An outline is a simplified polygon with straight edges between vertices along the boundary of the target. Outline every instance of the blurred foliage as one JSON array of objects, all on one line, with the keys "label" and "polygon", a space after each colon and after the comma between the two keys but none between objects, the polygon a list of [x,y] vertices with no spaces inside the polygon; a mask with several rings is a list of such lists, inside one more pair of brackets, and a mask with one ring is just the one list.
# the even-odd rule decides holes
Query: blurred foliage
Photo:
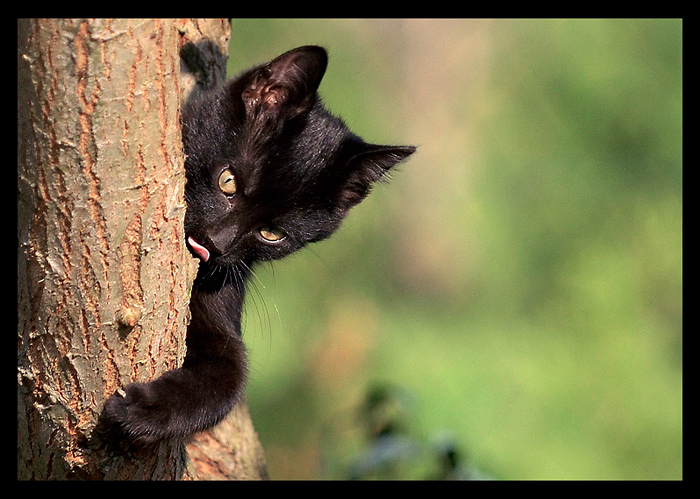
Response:
[{"label": "blurred foliage", "polygon": [[[301,44],[322,44],[330,50],[329,68],[320,90],[326,104],[367,141],[418,145],[418,153],[356,209],[335,236],[276,264],[259,268],[247,306],[245,335],[252,366],[247,398],[274,479],[363,477],[422,478],[439,476],[438,455],[425,450],[443,432],[451,436],[442,455],[447,464],[457,458],[483,476],[501,479],[682,479],[682,21],[670,20],[264,20],[233,20],[229,67],[232,74]],[[373,436],[362,413],[376,386],[391,386],[411,395],[410,411],[399,402],[400,430]]]},{"label": "blurred foliage", "polygon": [[332,426],[325,428],[322,437],[321,456],[325,478],[359,480],[394,480],[404,478],[438,480],[484,480],[490,478],[468,461],[459,444],[449,432],[441,431],[435,433],[427,440],[410,427],[416,409],[415,396],[402,387],[385,385],[376,385],[369,387],[365,400],[345,417],[337,417],[332,420]]}]

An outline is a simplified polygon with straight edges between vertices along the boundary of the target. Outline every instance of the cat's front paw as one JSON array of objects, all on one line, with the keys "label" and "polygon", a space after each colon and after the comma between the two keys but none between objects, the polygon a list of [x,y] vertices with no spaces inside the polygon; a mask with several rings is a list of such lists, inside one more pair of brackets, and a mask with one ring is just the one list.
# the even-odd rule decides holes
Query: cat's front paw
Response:
[{"label": "cat's front paw", "polygon": [[104,422],[118,434],[137,444],[150,444],[164,437],[158,423],[159,417],[158,405],[150,392],[148,385],[136,383],[119,390],[108,399],[103,409],[102,418]]}]

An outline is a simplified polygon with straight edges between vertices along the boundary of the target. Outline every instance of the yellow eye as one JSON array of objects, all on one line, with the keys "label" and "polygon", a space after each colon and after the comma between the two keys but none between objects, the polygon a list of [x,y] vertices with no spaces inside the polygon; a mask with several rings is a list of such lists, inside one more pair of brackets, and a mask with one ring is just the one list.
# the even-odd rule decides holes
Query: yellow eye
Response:
[{"label": "yellow eye", "polygon": [[261,228],[259,232],[261,237],[265,240],[269,242],[276,242],[281,241],[285,237],[283,233],[268,226]]},{"label": "yellow eye", "polygon": [[220,174],[218,181],[218,184],[221,191],[228,195],[231,195],[235,193],[237,189],[235,177],[231,170],[227,169]]}]

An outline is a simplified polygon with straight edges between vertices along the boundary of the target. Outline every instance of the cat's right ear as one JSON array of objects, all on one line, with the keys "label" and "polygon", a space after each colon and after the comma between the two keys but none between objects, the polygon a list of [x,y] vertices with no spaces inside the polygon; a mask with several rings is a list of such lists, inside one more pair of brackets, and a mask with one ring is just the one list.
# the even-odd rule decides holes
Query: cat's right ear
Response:
[{"label": "cat's right ear", "polygon": [[361,151],[351,157],[344,169],[345,175],[339,193],[337,201],[342,210],[348,210],[360,202],[367,196],[373,185],[377,182],[387,178],[388,172],[399,163],[405,160],[417,150],[414,146],[389,146],[368,144],[361,141]]},{"label": "cat's right ear", "polygon": [[240,111],[244,112],[246,119],[254,119],[259,116],[281,116],[292,117],[310,109],[316,100],[316,93],[327,67],[328,57],[324,48],[317,46],[302,46],[284,53],[273,60],[246,73],[235,81],[231,87],[231,96]]}]

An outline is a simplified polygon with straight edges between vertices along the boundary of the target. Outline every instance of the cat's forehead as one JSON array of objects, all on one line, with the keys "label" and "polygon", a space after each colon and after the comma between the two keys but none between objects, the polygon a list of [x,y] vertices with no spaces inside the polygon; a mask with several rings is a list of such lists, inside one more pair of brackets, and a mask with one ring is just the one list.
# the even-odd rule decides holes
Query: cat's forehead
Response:
[{"label": "cat's forehead", "polygon": [[338,167],[338,154],[343,142],[343,137],[332,129],[312,132],[306,128],[301,134],[269,141],[240,141],[232,159],[246,183],[246,192],[252,195],[271,193],[280,197],[288,196],[301,197],[318,197],[326,186],[327,181],[334,176],[334,172]]},{"label": "cat's forehead", "polygon": [[250,198],[268,203],[291,205],[302,205],[324,195],[323,191],[327,189],[322,165],[308,163],[302,164],[296,161],[282,157],[270,158],[266,161],[251,162],[243,165],[242,171],[245,193]]}]

